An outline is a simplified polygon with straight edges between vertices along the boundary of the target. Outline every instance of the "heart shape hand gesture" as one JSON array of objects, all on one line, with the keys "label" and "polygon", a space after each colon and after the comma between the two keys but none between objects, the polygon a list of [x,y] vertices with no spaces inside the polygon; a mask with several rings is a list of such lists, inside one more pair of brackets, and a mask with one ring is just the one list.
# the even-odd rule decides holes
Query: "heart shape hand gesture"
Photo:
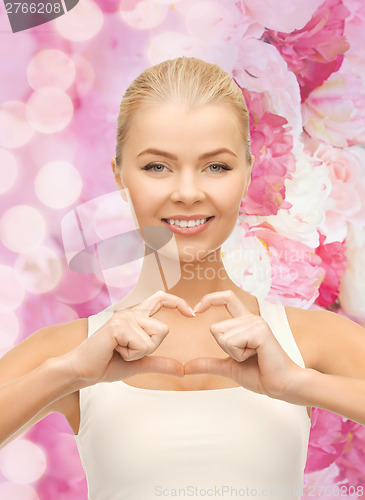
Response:
[{"label": "heart shape hand gesture", "polygon": [[195,310],[197,314],[205,312],[212,305],[217,306],[224,305],[232,318],[210,325],[210,331],[219,345],[229,356],[222,358],[201,357],[189,360],[184,365],[175,359],[163,356],[150,356],[164,340],[169,331],[168,325],[152,316],[163,307],[178,309],[180,313],[193,320],[195,315],[185,300],[175,295],[160,291],[145,299],[141,304],[131,307],[117,309],[111,319],[102,327],[91,335],[75,349],[64,356],[80,387],[102,382],[110,382],[143,373],[163,373],[181,377],[193,374],[213,374],[229,378],[245,388],[275,398],[295,403],[299,380],[304,370],[291,360],[283,349],[262,317],[251,313],[232,290],[205,294]]}]

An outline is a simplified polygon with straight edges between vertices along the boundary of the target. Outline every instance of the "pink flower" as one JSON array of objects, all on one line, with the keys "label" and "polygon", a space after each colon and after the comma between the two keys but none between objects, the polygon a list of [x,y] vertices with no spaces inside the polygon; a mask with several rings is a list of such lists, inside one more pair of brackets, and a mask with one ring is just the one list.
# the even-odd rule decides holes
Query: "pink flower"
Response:
[{"label": "pink flower", "polygon": [[[362,98],[365,94],[360,81],[354,80],[350,74],[345,78],[338,72],[331,75],[329,79],[321,86],[312,91],[310,95],[302,105],[303,127],[307,134],[329,144],[343,148],[353,144],[359,144],[365,141],[365,119],[361,112],[361,108],[356,108],[355,102]],[[355,94],[353,89],[355,82],[358,90]]]},{"label": "pink flower", "polygon": [[318,295],[318,289],[320,284],[323,279],[324,270],[320,267],[321,261],[320,257],[315,254],[311,248],[300,242],[288,239],[273,230],[268,223],[264,223],[258,226],[252,227],[247,236],[256,236],[267,247],[271,263],[272,278],[269,296],[274,302],[278,296],[284,301],[286,305],[292,305],[296,307],[301,307],[311,305]]},{"label": "pink flower", "polygon": [[238,59],[234,66],[233,75],[238,84],[250,91],[264,93],[265,110],[283,117],[288,121],[288,125],[296,136],[300,135],[302,131],[302,120],[301,115],[300,92],[299,86],[295,75],[288,69],[288,65],[279,52],[276,47],[260,40],[245,37],[237,43],[239,51]]},{"label": "pink flower", "polygon": [[350,13],[349,17],[346,19],[345,30],[345,34],[346,38],[350,45],[350,48],[347,54],[351,52],[354,56],[364,54],[365,50],[364,43],[364,36],[365,8],[365,3],[361,0],[341,0]]},{"label": "pink flower", "polygon": [[288,64],[289,69],[291,69],[297,77],[301,90],[302,102],[306,99],[312,90],[320,86],[331,74],[339,69],[343,60],[343,55],[349,47],[344,35],[345,20],[349,13],[348,9],[343,5],[341,0],[326,0],[316,11],[309,22],[301,30],[296,30],[291,33],[284,33],[279,31],[267,30],[263,36],[264,40],[276,46]]},{"label": "pink flower", "polygon": [[319,233],[320,243],[316,250],[316,254],[320,256],[322,261],[321,266],[325,271],[325,277],[319,289],[319,296],[316,301],[316,303],[323,307],[328,307],[334,304],[339,294],[340,279],[344,275],[346,268],[345,242],[335,242],[324,244],[326,238],[324,234]]},{"label": "pink flower", "polygon": [[337,73],[332,74],[326,82],[312,92],[302,106],[304,130],[311,136],[336,146],[344,147],[365,143],[365,117],[363,112],[365,105],[365,77],[363,69],[365,62],[364,28],[365,16],[365,4],[360,0],[342,0],[349,13],[345,23],[344,35],[351,47],[346,52],[341,66]]},{"label": "pink flower", "polygon": [[365,427],[359,423],[348,421],[349,430],[344,450],[337,460],[337,465],[340,471],[336,480],[346,481],[351,485],[355,487],[359,485],[365,486],[365,473],[364,469],[365,457]]},{"label": "pink flower", "polygon": [[347,437],[350,427],[349,421],[338,415],[322,409],[312,408],[311,424],[311,428],[305,473],[308,473],[324,469],[334,462],[344,450],[346,443]]},{"label": "pink flower", "polygon": [[327,236],[327,242],[334,241],[343,241],[347,233],[347,225],[348,221],[352,222],[359,225],[365,225],[365,179],[363,179],[363,173],[365,166],[365,152],[362,148],[355,146],[347,149],[337,148],[327,145],[321,143],[314,153],[315,156],[323,161],[327,167],[332,186],[330,197],[334,200],[334,207],[326,212],[326,219],[322,227],[323,231]]},{"label": "pink flower", "polygon": [[295,158],[292,152],[293,138],[284,126],[288,122],[285,118],[266,111],[264,105],[264,95],[253,92],[249,93],[246,89],[242,89],[250,114],[250,125],[252,149],[252,153],[255,157],[255,164],[251,176],[251,183],[247,193],[241,204],[241,211],[249,215],[275,215],[280,208],[287,209],[292,205],[285,201],[285,178],[292,178],[290,172],[295,172]]},{"label": "pink flower", "polygon": [[324,0],[295,0],[240,0],[245,10],[258,22],[263,26],[268,28],[285,32],[290,32],[296,29],[301,29],[308,22],[315,11]]},{"label": "pink flower", "polygon": [[326,498],[326,500],[337,500],[341,494],[340,485],[336,480],[338,473],[338,468],[335,461],[329,467],[304,475],[304,483],[303,494],[300,500],[313,500],[313,497],[318,498]]}]

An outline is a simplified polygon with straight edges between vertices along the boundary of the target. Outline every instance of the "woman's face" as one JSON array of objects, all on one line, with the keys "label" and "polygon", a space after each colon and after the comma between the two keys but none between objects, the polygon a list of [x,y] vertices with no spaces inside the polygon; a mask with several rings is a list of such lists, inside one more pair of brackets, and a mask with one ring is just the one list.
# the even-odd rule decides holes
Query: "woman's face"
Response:
[{"label": "woman's face", "polygon": [[139,227],[148,226],[161,226],[179,230],[176,225],[170,226],[164,219],[178,219],[185,215],[194,220],[212,218],[199,229],[183,229],[173,233],[178,250],[180,261],[201,259],[220,247],[234,229],[239,211],[240,202],[245,195],[250,182],[251,165],[247,165],[245,146],[242,140],[236,115],[229,107],[221,105],[206,105],[186,111],[182,106],[167,104],[138,111],[134,116],[130,127],[128,137],[122,149],[122,167],[117,171],[113,157],[112,164],[118,188],[128,188]]}]

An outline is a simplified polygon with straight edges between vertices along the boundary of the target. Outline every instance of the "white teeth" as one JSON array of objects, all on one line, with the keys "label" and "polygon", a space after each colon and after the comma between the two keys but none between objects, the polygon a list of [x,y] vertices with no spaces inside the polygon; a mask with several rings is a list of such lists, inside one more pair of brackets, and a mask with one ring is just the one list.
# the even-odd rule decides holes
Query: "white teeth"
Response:
[{"label": "white teeth", "polygon": [[169,219],[167,220],[170,225],[177,225],[181,227],[193,227],[197,225],[200,225],[207,221],[207,219],[201,219],[186,221],[188,220],[180,220]]}]

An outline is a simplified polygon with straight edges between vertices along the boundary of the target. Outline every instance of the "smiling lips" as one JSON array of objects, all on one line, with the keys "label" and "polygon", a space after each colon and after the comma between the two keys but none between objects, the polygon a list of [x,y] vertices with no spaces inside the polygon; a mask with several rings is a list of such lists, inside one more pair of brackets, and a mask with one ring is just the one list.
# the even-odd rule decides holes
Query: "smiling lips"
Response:
[{"label": "smiling lips", "polygon": [[165,224],[170,227],[172,231],[179,234],[192,235],[196,234],[203,231],[210,223],[214,216],[202,216],[201,217],[199,213],[197,216],[180,216],[182,215],[174,216],[177,218],[161,219]]}]

